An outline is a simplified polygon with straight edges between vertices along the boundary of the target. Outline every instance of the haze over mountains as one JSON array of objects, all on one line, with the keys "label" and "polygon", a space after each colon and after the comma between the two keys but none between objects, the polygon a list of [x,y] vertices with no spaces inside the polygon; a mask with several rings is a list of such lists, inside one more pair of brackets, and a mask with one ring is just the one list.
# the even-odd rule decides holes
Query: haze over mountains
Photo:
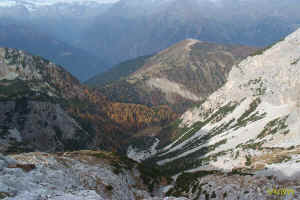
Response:
[{"label": "haze over mountains", "polygon": [[1,31],[0,40],[0,46],[21,49],[37,55],[39,55],[51,60],[56,63],[64,66],[70,72],[81,80],[85,80],[89,78],[96,72],[102,72],[108,65],[100,57],[91,53],[76,45],[76,41],[80,39],[82,30],[89,25],[92,18],[98,15],[110,5],[104,4],[93,1],[66,1],[10,1],[15,3],[2,2],[0,5],[0,27]]},{"label": "haze over mountains", "polygon": [[[22,24],[14,23],[14,21],[6,22],[8,21],[0,21],[0,28],[1,32],[0,37],[0,45],[3,47],[13,47],[19,49],[25,50],[34,54],[42,56],[48,59],[65,67],[68,71],[72,72],[74,76],[78,77],[82,80],[86,79],[93,75],[95,71],[101,72],[105,68],[103,65],[103,61],[97,57],[82,49],[72,46],[65,42],[58,40],[54,37],[43,33],[36,30],[34,26],[23,23]],[[102,68],[98,69],[100,65]]]},{"label": "haze over mountains", "polygon": [[[64,64],[75,75],[81,80],[86,80],[96,73],[100,72],[113,65],[132,58],[155,53],[187,38],[192,38],[204,41],[231,44],[238,44],[263,47],[280,39],[297,28],[300,23],[299,4],[297,0],[281,1],[277,0],[249,1],[238,1],[228,0],[224,1],[192,0],[182,1],[178,0],[160,1],[145,0],[141,1],[131,0],[123,0],[104,3],[100,1],[47,1],[15,1],[18,3],[2,3],[0,7],[0,21],[18,26],[26,24],[34,32],[38,32],[62,42],[91,54],[91,58],[86,60],[91,62],[94,55],[99,59],[93,62],[97,67],[87,63],[85,68],[86,74],[82,75],[81,71],[71,67],[72,63],[61,62],[58,58],[53,60],[59,64]],[[43,55],[48,58],[55,58],[52,52]],[[31,51],[30,44],[25,50],[34,53],[39,52]],[[20,36],[15,36],[23,39],[22,32],[19,31]],[[12,46],[7,47],[24,48],[23,46]],[[10,31],[3,29],[4,33]]]},{"label": "haze over mountains", "polygon": [[178,0],[168,1],[136,1],[132,0],[128,1],[124,0],[113,5],[109,10],[98,17],[93,26],[85,35],[95,39],[86,41],[86,47],[93,46],[98,53],[105,55],[109,58],[114,52],[114,57],[110,58],[110,62],[115,63],[124,60],[142,55],[148,55],[163,49],[175,43],[188,38],[192,38],[211,42],[237,44],[256,46],[264,46],[270,44],[283,37],[294,30],[299,26],[299,4],[296,0],[280,1],[267,0],[259,1],[220,1],[192,0],[182,1]]}]

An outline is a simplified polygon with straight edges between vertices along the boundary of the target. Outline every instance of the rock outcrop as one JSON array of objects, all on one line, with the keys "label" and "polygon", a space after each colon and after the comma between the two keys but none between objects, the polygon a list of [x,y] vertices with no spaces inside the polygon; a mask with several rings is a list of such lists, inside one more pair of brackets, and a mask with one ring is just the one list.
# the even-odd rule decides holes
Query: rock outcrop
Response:
[{"label": "rock outcrop", "polygon": [[[111,153],[100,151],[78,151],[55,154],[39,153],[39,152],[15,155],[7,157],[0,155],[0,199],[11,200],[80,200],[84,199],[91,200],[139,200],[143,199],[148,200],[186,200],[186,198],[181,198],[163,197],[163,193],[160,197],[152,197],[147,190],[147,186],[143,182],[139,168],[136,163],[128,159],[120,157]],[[30,166],[34,166],[29,171]]]}]

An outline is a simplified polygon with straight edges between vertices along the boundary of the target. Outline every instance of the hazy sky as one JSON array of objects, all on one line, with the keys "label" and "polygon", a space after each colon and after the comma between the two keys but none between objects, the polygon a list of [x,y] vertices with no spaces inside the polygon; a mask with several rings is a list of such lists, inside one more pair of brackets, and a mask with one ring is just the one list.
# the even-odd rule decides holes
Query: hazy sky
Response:
[{"label": "hazy sky", "polygon": [[0,0],[0,6],[14,6],[21,2],[31,4],[43,6],[44,5],[49,5],[57,3],[69,3],[76,2],[80,3],[89,2],[108,3],[112,3],[120,1],[118,0],[21,0],[23,1],[17,0]]}]

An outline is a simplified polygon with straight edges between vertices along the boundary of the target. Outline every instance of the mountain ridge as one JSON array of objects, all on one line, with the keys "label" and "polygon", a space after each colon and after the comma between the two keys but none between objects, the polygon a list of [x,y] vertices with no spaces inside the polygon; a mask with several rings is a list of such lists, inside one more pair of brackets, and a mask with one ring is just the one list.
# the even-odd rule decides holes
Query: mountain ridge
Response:
[{"label": "mountain ridge", "polygon": [[[151,56],[143,57],[128,61],[116,66],[110,71],[102,75],[97,76],[86,82],[90,86],[98,88],[111,100],[121,102],[142,104],[151,106],[164,105],[170,104],[176,111],[181,112],[189,106],[195,103],[203,101],[209,93],[221,86],[225,81],[228,73],[233,65],[244,57],[256,51],[256,48],[252,48],[243,46],[238,46],[220,45],[213,43],[203,42],[193,39],[188,39],[178,43]],[[110,77],[109,73],[115,74],[111,80],[106,80]],[[130,72],[125,74],[123,72],[123,67]]]}]

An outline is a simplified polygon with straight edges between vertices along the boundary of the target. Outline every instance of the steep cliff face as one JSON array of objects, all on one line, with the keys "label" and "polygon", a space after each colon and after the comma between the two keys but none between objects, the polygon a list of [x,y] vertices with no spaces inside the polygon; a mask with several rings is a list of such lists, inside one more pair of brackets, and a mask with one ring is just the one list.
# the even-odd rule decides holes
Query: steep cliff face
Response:
[{"label": "steep cliff face", "polygon": [[12,152],[33,151],[37,150],[46,151],[62,151],[65,149],[72,149],[77,147],[72,147],[72,141],[82,141],[81,146],[83,149],[88,141],[91,140],[91,136],[72,118],[64,111],[60,105],[47,102],[37,101],[33,101],[25,99],[19,99],[15,101],[1,101],[0,106],[1,113],[0,116],[1,133],[0,144],[0,151],[9,153]]},{"label": "steep cliff face", "polygon": [[[120,77],[114,76],[114,81],[108,81],[106,75],[100,75],[87,82],[97,87],[112,101],[136,103],[152,106],[163,105],[169,105],[178,112],[182,112],[190,106],[194,104],[202,101],[210,94],[223,85],[232,66],[246,56],[253,52],[256,49],[239,46],[225,46],[189,39],[172,46],[150,57],[139,58],[135,61],[131,61],[118,66]],[[131,62],[132,68],[130,74],[122,74],[122,67],[126,68]],[[113,68],[112,73],[118,70]]]},{"label": "steep cliff face", "polygon": [[[245,175],[250,174],[256,175],[253,180],[262,180],[267,187],[261,192],[261,188],[249,191],[245,194],[234,194],[231,199],[242,198],[246,199],[261,193],[262,196],[253,199],[266,199],[276,197],[266,191],[274,186],[291,188],[294,192],[293,198],[299,198],[299,178],[300,174],[299,161],[299,135],[300,125],[299,104],[300,45],[300,28],[298,30],[274,45],[249,57],[234,67],[229,74],[227,83],[214,93],[198,108],[190,109],[181,116],[180,129],[181,133],[174,142],[160,150],[152,160],[160,165],[162,171],[172,175],[178,175],[182,172],[188,172],[192,174],[183,174],[179,181],[189,177],[185,188],[177,181],[177,187],[170,191],[170,193],[180,195],[186,192],[187,196],[197,199],[203,199],[205,194],[199,189],[204,180],[199,178],[208,175],[207,183],[212,182],[213,187],[209,189],[209,195],[214,194],[219,200],[225,192],[229,195],[230,188],[223,187],[220,179],[231,182],[233,174],[239,174],[242,181],[249,180]],[[234,183],[243,188],[243,183]],[[194,192],[200,190],[199,197]],[[285,193],[285,198],[292,197]],[[268,182],[264,177],[270,176]],[[192,182],[197,186],[189,186]]]},{"label": "steep cliff face", "polygon": [[135,133],[137,129],[143,128],[156,124],[163,124],[175,119],[176,115],[168,108],[160,107],[154,108],[138,105],[117,103],[113,103],[106,99],[101,93],[96,90],[90,90],[84,86],[76,79],[62,68],[43,58],[30,55],[24,52],[13,49],[0,48],[0,118],[1,150],[5,152],[30,151],[38,150],[43,151],[59,151],[89,148],[100,148],[112,150],[121,150],[123,145],[120,140],[126,142],[126,139]]}]

